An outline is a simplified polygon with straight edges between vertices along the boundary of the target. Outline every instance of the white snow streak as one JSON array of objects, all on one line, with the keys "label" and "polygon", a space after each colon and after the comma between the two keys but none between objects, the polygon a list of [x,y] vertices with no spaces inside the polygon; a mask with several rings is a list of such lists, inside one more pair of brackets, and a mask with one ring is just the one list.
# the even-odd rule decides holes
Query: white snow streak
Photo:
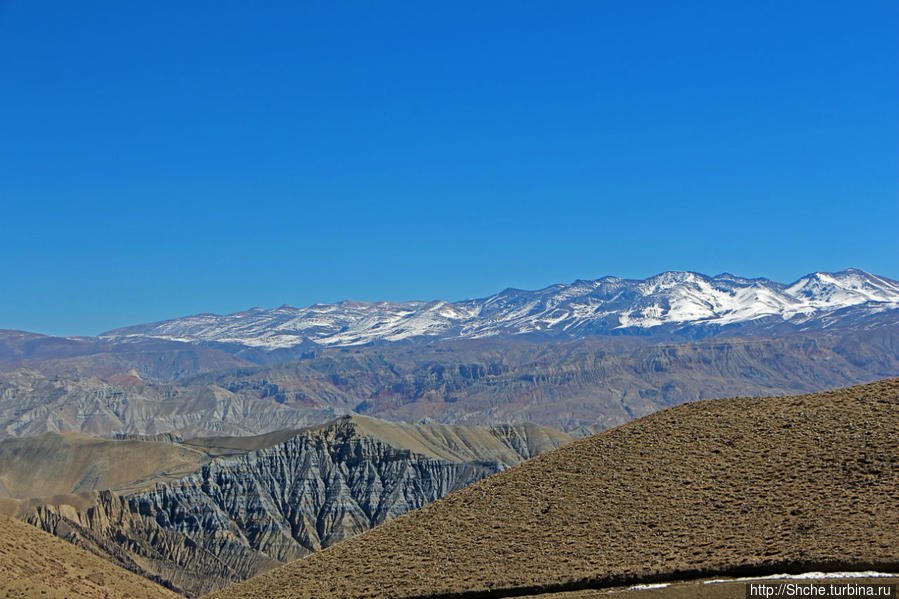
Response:
[{"label": "white snow streak", "polygon": [[330,305],[318,304],[305,308],[282,307],[266,310],[257,308],[229,315],[204,314],[122,329],[106,334],[117,337],[150,337],[181,341],[215,341],[269,349],[288,348],[310,340],[320,345],[347,346],[383,341],[393,342],[418,337],[446,339],[474,338],[542,332],[571,336],[610,332],[631,328],[674,327],[705,325],[720,327],[765,319],[801,326],[820,318],[817,328],[830,327],[853,308],[853,318],[899,309],[899,283],[855,269],[835,273],[813,273],[787,286],[765,279],[746,279],[727,274],[711,277],[689,272],[668,272],[640,281],[608,277],[592,281],[577,281],[569,285],[554,285],[538,291],[507,290],[486,298],[450,303],[443,301],[383,302],[369,303],[348,301]]}]

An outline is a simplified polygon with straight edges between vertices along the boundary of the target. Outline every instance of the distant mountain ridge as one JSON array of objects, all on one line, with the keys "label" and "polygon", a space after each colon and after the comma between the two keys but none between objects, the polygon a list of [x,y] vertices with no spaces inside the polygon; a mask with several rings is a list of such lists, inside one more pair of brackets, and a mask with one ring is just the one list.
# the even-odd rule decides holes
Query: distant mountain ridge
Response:
[{"label": "distant mountain ridge", "polygon": [[[0,439],[65,430],[95,435],[156,435],[170,433],[192,436],[251,435],[324,423],[339,415],[353,412],[370,416],[410,422],[431,421],[453,424],[486,424],[533,422],[568,431],[584,426],[600,430],[678,403],[708,397],[785,395],[850,385],[899,375],[899,323],[866,328],[839,328],[765,336],[728,336],[697,340],[661,340],[657,337],[590,336],[579,339],[535,340],[522,337],[492,338],[412,344],[306,348],[273,351],[249,350],[281,361],[218,369],[219,358],[190,365],[189,352],[178,352],[186,359],[169,360],[168,352],[133,353],[129,346],[159,341],[135,338],[106,342],[108,352],[34,363],[0,362]],[[197,357],[219,350],[188,343],[165,342],[195,348]],[[302,351],[302,359],[289,357]]]},{"label": "distant mountain ridge", "polygon": [[106,338],[151,338],[177,341],[227,343],[272,350],[303,345],[346,346],[383,343],[532,335],[553,338],[573,338],[591,335],[630,335],[669,334],[693,339],[729,334],[819,330],[841,326],[865,326],[869,319],[899,323],[899,282],[855,268],[833,273],[814,272],[788,285],[762,278],[749,279],[725,273],[712,277],[692,272],[668,271],[641,281],[611,277],[558,284],[534,291],[507,289],[486,298],[459,301],[361,302],[347,301],[296,308],[287,305],[271,309],[256,308],[228,315],[203,314],[116,329],[100,335]]},{"label": "distant mountain ridge", "polygon": [[62,430],[101,435],[251,435],[323,423],[341,414],[354,413],[394,420],[473,424],[533,422],[564,430],[601,430],[671,405],[701,398],[795,394],[899,376],[899,283],[856,270],[809,275],[790,285],[724,274],[712,277],[682,272],[665,273],[640,282],[609,278],[552,286],[540,291],[507,290],[489,298],[455,303],[364,304],[349,302],[305,308],[258,309],[226,316],[204,315],[121,329],[100,337],[57,338],[18,331],[0,331],[0,439]]}]

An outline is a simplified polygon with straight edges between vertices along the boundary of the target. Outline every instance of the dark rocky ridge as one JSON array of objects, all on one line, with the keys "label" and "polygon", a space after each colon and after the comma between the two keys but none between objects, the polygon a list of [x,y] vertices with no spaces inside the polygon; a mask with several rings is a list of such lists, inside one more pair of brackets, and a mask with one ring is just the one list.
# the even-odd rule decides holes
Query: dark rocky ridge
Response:
[{"label": "dark rocky ridge", "polygon": [[724,575],[761,575],[787,572],[867,570],[896,571],[899,560],[899,378],[866,385],[808,395],[770,398],[709,400],[678,406],[569,444],[514,467],[359,536],[213,595],[217,599],[501,598],[573,590]]},{"label": "dark rocky ridge", "polygon": [[191,475],[144,491],[120,496],[108,490],[95,494],[93,506],[81,509],[65,504],[42,504],[21,515],[29,522],[181,592],[196,595],[235,582],[343,540],[570,440],[565,434],[534,426],[508,426],[490,429],[395,425],[362,418],[342,418],[327,426],[306,430],[279,444],[235,456],[213,460]]}]

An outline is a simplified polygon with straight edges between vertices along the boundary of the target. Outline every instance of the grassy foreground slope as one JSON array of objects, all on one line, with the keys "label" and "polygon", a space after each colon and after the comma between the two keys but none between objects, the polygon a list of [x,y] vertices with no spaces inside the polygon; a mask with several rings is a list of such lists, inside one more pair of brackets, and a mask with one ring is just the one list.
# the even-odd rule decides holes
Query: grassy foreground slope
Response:
[{"label": "grassy foreground slope", "polygon": [[171,443],[130,440],[94,439],[68,433],[0,441],[0,513],[8,513],[189,596],[199,596],[279,566],[364,531],[536,455],[573,440],[568,434],[534,425],[509,425],[490,428],[440,425],[411,425],[385,422],[358,416],[345,416],[321,426],[269,433],[255,437],[207,437]]},{"label": "grassy foreground slope", "polygon": [[138,575],[127,571],[105,560],[27,524],[4,516],[0,516],[0,597],[29,599],[38,597],[48,599],[114,599],[118,598],[141,599],[174,599],[180,596]]},{"label": "grassy foreground slope", "polygon": [[899,567],[899,378],[835,391],[788,397],[702,401],[675,407],[568,445],[514,467],[359,536],[213,595],[217,598],[438,597],[498,597],[724,574],[766,574],[786,571],[884,569]]}]

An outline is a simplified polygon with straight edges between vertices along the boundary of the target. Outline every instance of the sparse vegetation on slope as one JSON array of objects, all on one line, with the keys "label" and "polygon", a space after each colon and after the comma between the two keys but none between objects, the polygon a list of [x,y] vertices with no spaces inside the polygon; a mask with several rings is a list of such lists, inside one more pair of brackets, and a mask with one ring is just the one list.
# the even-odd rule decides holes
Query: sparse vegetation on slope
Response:
[{"label": "sparse vegetation on slope", "polygon": [[[146,479],[154,483],[152,488],[132,483],[128,494],[103,491],[83,497],[64,496],[0,506],[54,534],[189,595],[197,595],[255,575],[359,533],[572,439],[566,434],[532,424],[490,428],[399,424],[358,417],[344,417],[319,427],[238,438],[199,438],[175,444],[134,441],[82,440],[90,446],[127,457],[127,451],[116,452],[114,448],[144,448],[147,455],[163,457],[177,451],[209,458],[215,453],[223,458],[208,461],[189,475],[171,481],[171,470]],[[29,456],[34,470],[54,472],[60,456],[55,444],[26,440],[5,441],[9,447],[28,448],[16,463],[17,480],[21,479]],[[63,476],[64,490],[84,477],[81,469],[68,479]],[[131,456],[138,465],[146,455]],[[92,475],[103,475],[100,463]],[[6,466],[0,461],[0,481]],[[44,454],[37,450],[47,447],[54,450]],[[50,435],[47,440],[69,437]]]},{"label": "sparse vegetation on slope", "polygon": [[820,568],[844,570],[899,567],[899,378],[836,391],[790,397],[704,401],[676,407],[573,443],[508,470],[350,540],[215,594],[215,598],[497,597],[726,573],[771,573]]},{"label": "sparse vegetation on slope", "polygon": [[0,516],[0,596],[11,599],[125,599],[175,599],[180,596],[141,577],[27,524],[4,516]]}]

